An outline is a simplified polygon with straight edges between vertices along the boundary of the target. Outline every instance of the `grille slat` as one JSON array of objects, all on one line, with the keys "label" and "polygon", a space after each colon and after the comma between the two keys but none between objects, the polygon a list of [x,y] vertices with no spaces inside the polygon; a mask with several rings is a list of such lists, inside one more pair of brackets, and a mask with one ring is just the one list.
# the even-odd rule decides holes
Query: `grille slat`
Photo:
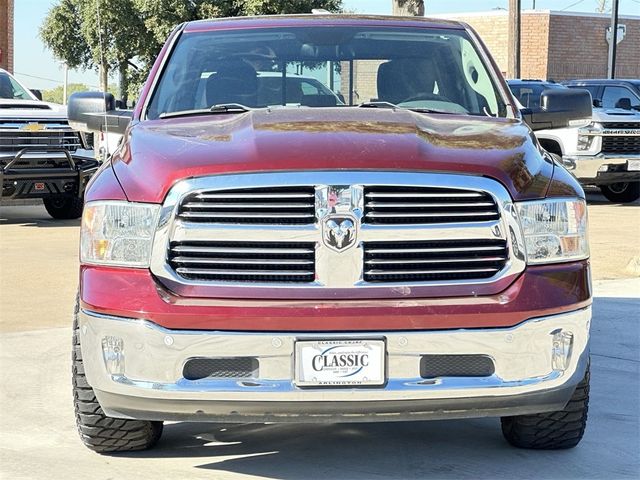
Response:
[{"label": "grille slat", "polygon": [[177,216],[185,221],[207,223],[262,224],[313,224],[315,220],[315,187],[298,186],[300,187],[267,187],[198,192],[189,195],[182,201]]},{"label": "grille slat", "polygon": [[289,209],[308,208],[310,205],[303,203],[266,203],[262,204],[242,203],[203,203],[191,202],[183,205],[184,208],[209,209],[229,208],[236,209],[249,209],[254,208],[258,209],[277,208],[285,208]]},{"label": "grille slat", "polygon": [[499,219],[498,207],[490,193],[437,187],[373,186],[364,187],[364,198],[365,198],[363,223],[376,224],[417,224],[482,222]]},{"label": "grille slat", "polygon": [[232,242],[182,242],[171,245],[169,253],[169,263],[177,274],[185,279],[217,281],[306,283],[315,281],[315,251],[313,242]]},{"label": "grille slat", "polygon": [[312,220],[314,216],[309,214],[287,213],[271,213],[249,212],[183,212],[180,216],[187,219],[197,219],[204,220],[208,219],[220,221],[230,221],[233,223],[247,223],[242,220],[247,220],[251,219],[258,220],[264,220],[264,222],[251,222],[254,223],[267,223],[266,220],[282,220],[276,223],[289,223],[285,220],[304,219]]},{"label": "grille slat", "polygon": [[199,194],[195,195],[195,198],[204,200],[213,199],[213,200],[220,199],[239,199],[244,200],[267,199],[288,199],[304,198],[302,199],[314,198],[314,193],[257,193],[253,192],[251,193],[226,193],[204,194]]},{"label": "grille slat", "polygon": [[480,239],[476,240],[464,240],[392,242],[365,242],[364,247],[364,280],[370,282],[403,282],[474,279],[489,278],[501,271],[506,264],[508,257],[506,241]]},{"label": "grille slat", "polygon": [[[252,265],[256,263],[256,259],[226,258],[201,258],[179,257],[174,257],[173,261],[177,263],[194,264],[218,264],[241,265]],[[271,259],[261,258],[260,263],[264,265],[313,265],[313,260],[293,259]]]}]

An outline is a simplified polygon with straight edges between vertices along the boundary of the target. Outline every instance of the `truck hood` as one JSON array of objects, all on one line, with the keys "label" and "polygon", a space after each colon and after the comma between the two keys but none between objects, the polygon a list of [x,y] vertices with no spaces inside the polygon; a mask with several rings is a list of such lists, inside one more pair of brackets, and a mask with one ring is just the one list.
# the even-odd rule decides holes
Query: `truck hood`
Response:
[{"label": "truck hood", "polygon": [[502,183],[515,199],[541,198],[545,195],[553,172],[553,164],[540,154],[535,137],[523,123],[517,120],[462,115],[420,114],[404,110],[353,108],[309,108],[258,110],[240,114],[221,114],[139,122],[131,127],[120,149],[113,154],[113,169],[130,201],[161,203],[172,185],[185,178],[210,175],[249,172],[315,170],[385,170],[431,172],[449,172],[490,177]]},{"label": "truck hood", "polygon": [[592,119],[596,122],[640,122],[640,111],[633,111],[617,108],[594,108],[592,112]]},{"label": "truck hood", "polygon": [[67,114],[66,107],[58,104],[33,100],[22,100],[0,99],[0,119],[26,119],[30,120],[45,119],[67,119]]}]

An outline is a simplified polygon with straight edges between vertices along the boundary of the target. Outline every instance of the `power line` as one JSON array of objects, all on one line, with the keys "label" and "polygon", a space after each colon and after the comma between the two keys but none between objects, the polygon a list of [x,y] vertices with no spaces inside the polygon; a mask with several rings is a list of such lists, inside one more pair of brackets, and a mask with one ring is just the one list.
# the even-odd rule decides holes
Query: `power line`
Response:
[{"label": "power line", "polygon": [[[62,85],[64,82],[57,80],[45,77],[37,76],[35,75],[18,72],[14,72],[15,75],[19,75],[31,78],[48,81],[51,82]],[[88,87],[95,88],[99,89],[99,87],[95,85],[87,84],[83,84]]]},{"label": "power line", "polygon": [[571,4],[566,7],[561,9],[561,11],[564,11],[577,5],[583,2],[585,0],[579,0]]}]

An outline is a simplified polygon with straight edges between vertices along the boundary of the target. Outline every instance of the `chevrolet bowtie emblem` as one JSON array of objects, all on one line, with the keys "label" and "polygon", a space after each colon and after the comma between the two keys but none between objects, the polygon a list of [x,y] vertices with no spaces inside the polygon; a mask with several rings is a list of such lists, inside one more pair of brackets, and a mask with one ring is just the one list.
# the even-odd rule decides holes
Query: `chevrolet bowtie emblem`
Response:
[{"label": "chevrolet bowtie emblem", "polygon": [[323,239],[326,246],[336,251],[342,251],[354,245],[356,240],[356,232],[355,219],[351,217],[343,215],[334,215],[336,214],[325,217],[323,225]]},{"label": "chevrolet bowtie emblem", "polygon": [[45,125],[40,124],[36,122],[37,123],[29,123],[21,127],[22,132],[23,131],[28,131],[32,132],[45,130],[46,129]]}]

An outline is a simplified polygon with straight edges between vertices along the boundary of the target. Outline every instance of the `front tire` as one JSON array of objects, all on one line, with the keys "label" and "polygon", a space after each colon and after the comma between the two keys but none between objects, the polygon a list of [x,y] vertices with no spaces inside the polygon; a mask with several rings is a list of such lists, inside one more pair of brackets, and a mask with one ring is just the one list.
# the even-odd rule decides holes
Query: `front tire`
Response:
[{"label": "front tire", "polygon": [[503,435],[510,444],[519,448],[536,449],[566,449],[575,447],[583,437],[586,426],[588,410],[590,374],[589,366],[583,379],[577,386],[570,400],[563,410],[538,414],[502,417],[501,421]]},{"label": "front tire", "polygon": [[78,219],[82,214],[84,202],[82,197],[71,196],[67,197],[61,197],[45,198],[42,200],[47,211],[52,218],[64,220],[69,219]]},{"label": "front tire", "polygon": [[600,188],[603,195],[610,201],[616,203],[628,203],[640,199],[640,182],[620,182],[608,185],[602,185]]},{"label": "front tire", "polygon": [[159,441],[163,428],[163,423],[156,421],[128,420],[109,417],[105,415],[96,398],[93,390],[86,380],[80,344],[80,333],[78,323],[79,304],[76,302],[73,325],[72,374],[73,396],[77,428],[81,439],[88,448],[99,453],[106,453],[142,450],[152,448]]}]

